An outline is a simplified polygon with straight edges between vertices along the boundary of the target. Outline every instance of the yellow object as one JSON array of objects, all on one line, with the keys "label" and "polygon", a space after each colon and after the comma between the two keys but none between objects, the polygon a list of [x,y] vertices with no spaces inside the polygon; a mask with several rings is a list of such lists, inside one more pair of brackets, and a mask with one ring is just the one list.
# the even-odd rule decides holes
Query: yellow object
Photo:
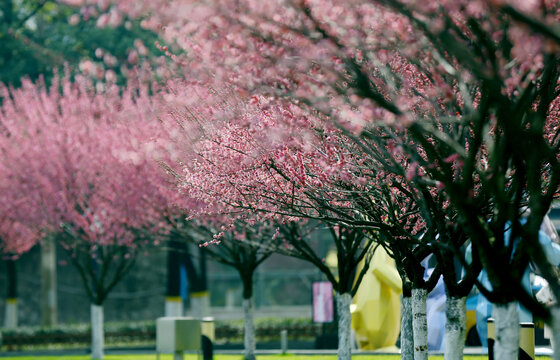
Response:
[{"label": "yellow object", "polygon": [[520,324],[520,353],[519,359],[526,360],[524,359],[535,360],[535,334],[534,325],[535,324],[531,323],[524,322]]},{"label": "yellow object", "polygon": [[[378,247],[371,260],[370,268],[364,276],[357,292],[353,299],[352,314],[352,325],[359,348],[366,350],[372,350],[395,346],[400,330],[400,324],[402,284],[393,260],[382,247]],[[357,273],[359,274],[363,266],[363,262],[358,266]]]},{"label": "yellow object", "polygon": [[473,310],[467,310],[466,313],[466,323],[465,340],[468,336],[468,335],[472,328],[475,328],[476,331],[476,312],[473,308]]},{"label": "yellow object", "polygon": [[6,303],[11,304],[17,304],[18,300],[17,298],[7,298],[6,301]]},{"label": "yellow object", "polygon": [[182,302],[182,298],[179,296],[168,296],[164,299],[168,302]]},{"label": "yellow object", "polygon": [[192,292],[189,294],[191,297],[198,298],[209,296],[209,291],[201,291],[199,292]]}]

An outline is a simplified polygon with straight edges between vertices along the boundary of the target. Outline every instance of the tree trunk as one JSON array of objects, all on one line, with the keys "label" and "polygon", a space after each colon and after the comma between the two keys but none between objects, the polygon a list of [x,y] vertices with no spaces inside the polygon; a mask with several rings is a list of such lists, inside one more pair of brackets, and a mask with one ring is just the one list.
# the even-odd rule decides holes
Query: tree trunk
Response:
[{"label": "tree trunk", "polygon": [[413,332],[414,350],[414,360],[428,360],[427,330],[426,303],[428,293],[426,289],[412,288],[412,296],[411,300]]},{"label": "tree trunk", "polygon": [[446,318],[445,335],[444,358],[446,360],[459,360],[463,358],[463,354],[466,336],[466,297],[458,298],[448,296],[446,302]]},{"label": "tree trunk", "polygon": [[554,360],[560,360],[560,307],[557,305],[550,309],[552,318],[551,321],[552,334],[550,339],[552,348],[554,352]]},{"label": "tree trunk", "polygon": [[57,324],[57,289],[56,284],[57,280],[56,265],[56,244],[54,236],[48,236],[45,240],[41,247],[41,326],[52,326]]},{"label": "tree trunk", "polygon": [[18,324],[17,300],[17,269],[15,260],[8,259],[6,260],[7,274],[7,292],[5,314],[5,318],[4,327],[8,329],[13,329],[17,328]]},{"label": "tree trunk", "polygon": [[338,325],[338,360],[347,360],[351,359],[351,318],[350,307],[352,300],[352,296],[348,293],[337,293],[336,298],[337,303]]},{"label": "tree trunk", "polygon": [[92,339],[91,348],[91,359],[102,359],[104,355],[103,353],[104,349],[104,345],[103,314],[103,306],[101,305],[91,304],[90,310],[91,312],[91,335]]},{"label": "tree trunk", "polygon": [[190,294],[191,308],[191,312],[193,317],[201,318],[210,316],[210,295],[208,291],[204,291],[200,292],[194,292]]},{"label": "tree trunk", "polygon": [[401,356],[402,360],[414,360],[414,347],[413,336],[412,317],[411,296],[403,296],[402,300],[401,321],[401,334],[400,338]]},{"label": "tree trunk", "polygon": [[255,360],[255,354],[256,344],[255,331],[253,317],[253,309],[252,298],[243,298],[244,322],[244,356],[245,360]]},{"label": "tree trunk", "polygon": [[519,316],[516,302],[511,302],[506,304],[494,304],[493,313],[495,329],[494,359],[505,360],[516,360],[518,356],[519,340]]}]

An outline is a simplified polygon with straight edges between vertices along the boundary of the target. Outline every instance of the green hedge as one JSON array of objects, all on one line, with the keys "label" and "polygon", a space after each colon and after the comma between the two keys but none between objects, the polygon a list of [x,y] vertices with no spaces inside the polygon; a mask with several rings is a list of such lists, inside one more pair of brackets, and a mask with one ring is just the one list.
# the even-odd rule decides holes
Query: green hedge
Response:
[{"label": "green hedge", "polygon": [[[80,347],[89,346],[90,336],[90,324],[64,324],[51,327],[21,327],[11,330],[2,330],[3,339],[2,344],[2,350],[9,350],[72,347]],[[322,332],[322,325],[313,323],[309,318],[256,318],[255,322],[257,341],[275,341],[279,340],[281,330],[288,330],[288,337],[292,340],[312,340]],[[155,342],[155,321],[141,321],[137,322],[109,322],[105,324],[105,342],[107,346],[153,346]],[[243,320],[224,321],[219,319],[215,324],[216,343],[234,343],[243,341]],[[335,330],[335,324],[327,324],[327,331],[331,332]]]}]

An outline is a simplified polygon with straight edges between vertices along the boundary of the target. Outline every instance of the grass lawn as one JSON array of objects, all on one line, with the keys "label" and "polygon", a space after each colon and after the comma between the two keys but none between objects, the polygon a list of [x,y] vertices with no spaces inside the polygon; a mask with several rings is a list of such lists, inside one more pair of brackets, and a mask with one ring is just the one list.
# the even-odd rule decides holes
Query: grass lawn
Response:
[{"label": "grass lawn", "polygon": [[[336,355],[296,355],[288,354],[286,355],[263,355],[257,356],[257,360],[336,360]],[[13,360],[90,360],[89,355],[76,355],[72,356],[25,356],[1,357],[2,360],[8,359]],[[106,355],[103,360],[156,360],[156,355]],[[354,355],[352,359],[361,360],[399,360],[401,356],[395,355]],[[243,360],[242,355],[215,355],[213,360]],[[486,359],[486,356],[465,356],[463,360],[481,360]],[[184,360],[198,360],[197,355],[184,355]],[[172,360],[172,355],[161,355],[160,360]],[[443,360],[443,356],[430,356],[430,360]],[[549,360],[549,357],[537,357],[536,360]]]}]

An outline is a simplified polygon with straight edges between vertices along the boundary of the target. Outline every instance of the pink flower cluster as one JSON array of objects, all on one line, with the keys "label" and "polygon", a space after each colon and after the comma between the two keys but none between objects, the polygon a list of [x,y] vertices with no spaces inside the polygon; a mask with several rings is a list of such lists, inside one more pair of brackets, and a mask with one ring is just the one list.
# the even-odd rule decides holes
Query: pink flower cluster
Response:
[{"label": "pink flower cluster", "polygon": [[153,232],[162,226],[165,215],[179,197],[175,189],[174,178],[163,171],[156,160],[166,161],[172,148],[164,141],[166,130],[154,119],[156,115],[152,100],[148,97],[148,89],[131,84],[125,89],[110,87],[104,92],[94,92],[89,81],[78,77],[73,83],[66,77],[48,86],[24,81],[20,89],[0,88],[0,95],[3,100],[0,110],[0,168],[3,174],[0,185],[2,199],[0,233],[6,251],[23,251],[32,246],[42,232],[57,232],[65,229],[73,243],[87,242],[92,246],[112,244],[135,247],[139,245],[138,232],[144,230]]}]

